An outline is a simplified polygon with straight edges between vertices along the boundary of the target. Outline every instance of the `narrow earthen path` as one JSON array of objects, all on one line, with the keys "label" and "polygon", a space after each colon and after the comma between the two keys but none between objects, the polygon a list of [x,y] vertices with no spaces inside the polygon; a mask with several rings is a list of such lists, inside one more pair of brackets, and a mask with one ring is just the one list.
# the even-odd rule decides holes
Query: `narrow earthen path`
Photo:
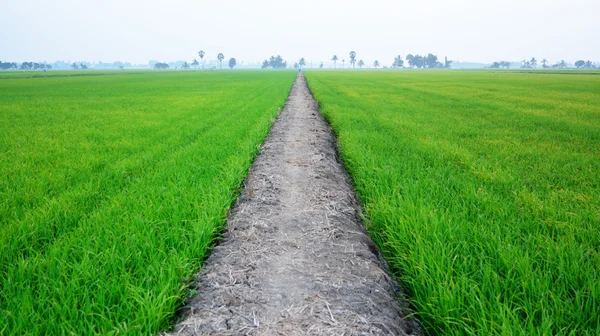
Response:
[{"label": "narrow earthen path", "polygon": [[407,313],[401,306],[396,286],[383,269],[375,247],[365,232],[359,217],[359,208],[349,178],[337,157],[335,139],[330,128],[319,113],[317,104],[308,90],[304,76],[299,74],[285,107],[273,127],[251,169],[241,196],[230,214],[224,239],[214,250],[203,266],[196,283],[199,295],[188,302],[190,313],[177,327],[172,334],[198,335],[402,335],[418,333],[418,328],[413,320],[405,317]]}]

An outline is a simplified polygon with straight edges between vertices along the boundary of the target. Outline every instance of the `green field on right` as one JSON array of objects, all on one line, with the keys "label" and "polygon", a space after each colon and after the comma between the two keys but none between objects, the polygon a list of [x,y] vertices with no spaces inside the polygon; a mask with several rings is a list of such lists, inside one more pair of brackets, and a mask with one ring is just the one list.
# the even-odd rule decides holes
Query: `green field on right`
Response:
[{"label": "green field on right", "polygon": [[381,249],[406,293],[415,312],[427,333],[450,335],[599,335],[600,328],[600,77],[574,74],[539,74],[481,71],[305,71],[309,86],[337,136],[342,157],[363,203],[368,230]]}]

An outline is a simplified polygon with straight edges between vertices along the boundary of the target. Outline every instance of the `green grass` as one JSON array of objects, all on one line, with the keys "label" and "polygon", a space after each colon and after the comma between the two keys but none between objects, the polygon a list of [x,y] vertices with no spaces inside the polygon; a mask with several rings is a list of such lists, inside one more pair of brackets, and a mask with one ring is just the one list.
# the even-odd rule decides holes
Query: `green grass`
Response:
[{"label": "green grass", "polygon": [[477,71],[374,71],[357,72],[305,71],[311,89],[337,134],[342,156],[364,204],[369,229],[409,295],[416,312],[428,333],[446,335],[599,335],[600,329],[600,77],[562,74],[545,76]]},{"label": "green grass", "polygon": [[228,209],[236,197],[241,183],[278,110],[285,102],[295,76],[294,72],[223,72],[204,73],[120,73],[114,76],[96,76],[8,79],[0,81],[0,284],[0,334],[153,334],[170,327],[176,310],[188,294],[188,282],[222,228]]}]

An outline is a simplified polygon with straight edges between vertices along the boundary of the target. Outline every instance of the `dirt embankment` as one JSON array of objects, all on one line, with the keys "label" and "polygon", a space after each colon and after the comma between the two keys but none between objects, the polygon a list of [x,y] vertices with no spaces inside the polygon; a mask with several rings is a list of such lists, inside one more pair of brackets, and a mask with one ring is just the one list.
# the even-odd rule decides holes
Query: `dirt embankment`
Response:
[{"label": "dirt embankment", "polygon": [[173,333],[187,335],[401,335],[420,333],[416,322],[406,316],[407,312],[400,302],[397,287],[383,269],[374,245],[367,235],[359,218],[359,208],[349,179],[337,156],[334,134],[318,112],[318,106],[308,89],[303,75],[299,74],[285,108],[274,125],[247,177],[243,193],[230,214],[224,239],[214,250],[205,263],[196,283],[199,295],[188,302],[190,310],[186,319],[179,324]]}]

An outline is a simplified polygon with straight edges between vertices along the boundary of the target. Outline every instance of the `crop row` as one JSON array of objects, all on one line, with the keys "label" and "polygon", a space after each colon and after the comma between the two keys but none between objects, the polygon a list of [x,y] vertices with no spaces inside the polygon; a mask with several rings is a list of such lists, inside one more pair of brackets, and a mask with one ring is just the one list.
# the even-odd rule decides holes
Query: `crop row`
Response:
[{"label": "crop row", "polygon": [[308,82],[326,117],[337,134],[342,156],[364,204],[369,229],[407,292],[417,315],[428,333],[450,335],[558,335],[562,334],[597,335],[600,331],[600,180],[600,76],[537,75],[485,72],[306,72]]},{"label": "crop row", "polygon": [[3,97],[0,101],[0,294],[0,334],[134,333],[154,334],[169,327],[176,311],[188,294],[188,283],[224,224],[226,214],[250,165],[278,110],[285,102],[294,77],[292,72],[274,73],[241,72],[223,74],[205,73],[125,74],[89,77],[9,79],[0,82]]}]

